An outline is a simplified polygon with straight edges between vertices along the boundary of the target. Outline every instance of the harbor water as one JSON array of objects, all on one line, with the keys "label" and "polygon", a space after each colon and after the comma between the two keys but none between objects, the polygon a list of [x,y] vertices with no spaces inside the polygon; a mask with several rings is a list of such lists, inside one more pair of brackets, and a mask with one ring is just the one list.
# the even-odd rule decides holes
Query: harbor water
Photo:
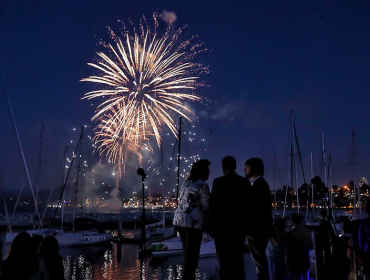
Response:
[{"label": "harbor water", "polygon": [[[181,279],[182,271],[182,257],[178,256],[160,259],[145,258],[142,265],[138,256],[138,245],[113,243],[105,245],[77,248],[61,248],[60,253],[64,260],[65,272],[65,280],[137,280],[141,279],[141,265],[143,268],[143,275],[142,279],[152,280],[170,280]],[[210,257],[208,258],[200,258],[197,273],[197,280],[218,279],[218,262],[216,257]],[[245,254],[245,267],[248,276],[255,278],[256,274],[252,261],[249,254]]]}]

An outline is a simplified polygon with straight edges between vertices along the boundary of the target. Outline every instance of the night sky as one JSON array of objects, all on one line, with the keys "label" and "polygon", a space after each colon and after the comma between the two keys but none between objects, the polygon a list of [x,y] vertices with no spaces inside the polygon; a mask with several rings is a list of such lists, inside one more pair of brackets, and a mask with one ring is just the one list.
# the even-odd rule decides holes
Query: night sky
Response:
[{"label": "night sky", "polygon": [[[83,94],[94,89],[94,84],[80,82],[81,78],[94,74],[93,69],[87,65],[102,48],[97,43],[99,38],[107,38],[106,25],[116,27],[119,19],[127,22],[129,17],[137,24],[142,14],[150,19],[153,12],[174,11],[178,17],[174,24],[177,28],[185,23],[189,25],[184,35],[186,39],[193,34],[198,34],[206,47],[213,50],[201,56],[201,61],[210,66],[210,73],[202,78],[210,88],[201,88],[197,93],[211,100],[207,106],[200,104],[194,105],[199,118],[197,126],[209,142],[209,129],[213,130],[210,157],[212,164],[212,179],[221,175],[221,158],[227,155],[234,155],[238,163],[238,172],[243,173],[244,161],[250,157],[260,157],[265,161],[267,179],[273,187],[273,150],[276,149],[277,165],[276,181],[278,186],[286,184],[288,170],[291,135],[290,128],[290,111],[294,110],[295,121],[306,177],[310,177],[310,151],[314,153],[314,175],[322,174],[320,151],[321,131],[324,130],[327,159],[331,154],[333,167],[333,183],[342,185],[350,181],[351,171],[350,161],[352,129],[356,131],[357,176],[370,177],[369,113],[370,103],[370,1],[198,1],[98,1],[92,0],[66,1],[0,1],[0,66],[11,101],[31,175],[34,183],[37,163],[40,124],[45,123],[45,141],[41,187],[46,189],[55,186],[55,177],[63,152],[63,146],[78,138],[78,132],[72,129],[85,124],[92,126],[90,119],[95,109],[89,101],[81,100]],[[1,88],[0,95],[0,172],[6,190],[19,188],[26,178],[5,96]],[[110,172],[108,163],[102,161],[102,166]],[[133,167],[126,172],[136,172]],[[126,188],[124,181],[119,187]],[[209,156],[206,151],[201,157]]]}]

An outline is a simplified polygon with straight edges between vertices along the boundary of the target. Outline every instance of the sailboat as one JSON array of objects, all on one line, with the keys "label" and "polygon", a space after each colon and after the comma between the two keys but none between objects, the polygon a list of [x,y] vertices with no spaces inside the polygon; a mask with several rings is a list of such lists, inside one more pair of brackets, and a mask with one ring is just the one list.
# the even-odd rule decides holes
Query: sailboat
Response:
[{"label": "sailboat", "polygon": [[[36,193],[36,197],[32,184],[31,179],[22,145],[20,139],[14,115],[10,100],[4,84],[2,73],[0,71],[0,76],[7,101],[13,124],[16,134],[17,140],[21,153],[24,166],[26,173],[28,184],[30,186],[31,192],[35,205],[35,213],[38,217],[39,222],[39,226],[38,230],[34,224],[34,229],[27,231],[31,236],[37,234],[44,236],[54,235],[58,241],[61,247],[74,246],[89,245],[106,242],[111,240],[113,236],[105,233],[101,234],[94,231],[88,231],[67,233],[62,230],[47,229],[43,229],[41,216],[37,204],[37,190]],[[9,228],[10,232],[6,234],[6,243],[11,243],[18,233],[19,232],[12,232],[10,218],[6,209]],[[38,176],[40,172],[41,155],[43,126],[42,124],[40,140],[39,165],[36,186],[38,189]],[[80,138],[76,148],[75,155],[80,144],[82,144],[83,128],[82,129]],[[64,178],[63,193],[64,191],[68,177],[68,176]],[[70,172],[75,156],[70,166],[69,172]],[[59,202],[60,204],[61,197],[60,196]]]},{"label": "sailboat", "polygon": [[[172,238],[153,243],[148,246],[147,249],[152,251],[152,257],[156,258],[157,257],[164,257],[178,255],[183,255],[183,250],[182,243],[179,236]],[[200,251],[200,257],[211,257],[216,255],[216,250],[214,240],[206,236],[202,241]]]},{"label": "sailboat", "polygon": [[[75,231],[75,223],[77,203],[77,195],[78,187],[80,179],[80,173],[82,157],[82,141],[83,137],[84,127],[81,128],[81,133],[76,149],[74,153],[75,156],[72,161],[69,169],[69,173],[72,167],[74,159],[78,154],[80,154],[77,168],[78,172],[77,171],[76,189],[74,197],[74,205],[72,227],[72,232],[65,232],[63,229],[63,223],[62,228],[60,231],[57,231],[53,234],[58,241],[60,247],[69,247],[80,246],[93,245],[107,242],[112,241],[113,235],[108,233],[100,233],[97,231]],[[64,209],[64,192],[68,177],[65,177],[61,197],[63,194],[63,211]],[[62,215],[64,215],[64,210]]]},{"label": "sailboat", "polygon": [[[59,204],[62,197],[63,197],[62,210],[61,228],[59,230],[50,228],[50,229],[40,229],[27,230],[26,232],[30,234],[31,236],[35,235],[50,236],[54,236],[58,241],[60,247],[70,247],[92,245],[103,243],[111,241],[113,237],[112,234],[106,233],[100,233],[96,231],[75,231],[74,224],[77,198],[77,194],[74,198],[74,209],[72,227],[73,227],[72,232],[68,232],[64,231],[63,227],[64,215],[64,203],[65,197],[64,192],[68,177],[65,172],[63,180],[63,186],[62,193],[59,200]],[[19,232],[11,232],[6,234],[6,243],[11,243],[18,233]],[[74,154],[76,155],[79,147],[80,147],[79,151],[81,155],[81,150],[83,131],[83,127],[78,144],[76,150]],[[77,180],[76,185],[76,194],[78,186],[80,171],[80,167],[82,156],[79,157]],[[73,165],[74,157],[70,165],[69,170],[71,170]],[[65,149],[64,153],[64,157],[66,160],[66,153],[67,149]],[[42,223],[42,218],[40,221],[40,226]],[[55,218],[56,211],[54,215]]]}]

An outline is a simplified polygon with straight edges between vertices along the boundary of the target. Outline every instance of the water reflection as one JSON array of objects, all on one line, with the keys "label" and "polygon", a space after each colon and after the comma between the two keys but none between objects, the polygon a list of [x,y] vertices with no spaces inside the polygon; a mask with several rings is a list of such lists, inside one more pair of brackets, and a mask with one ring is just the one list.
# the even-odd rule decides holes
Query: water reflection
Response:
[{"label": "water reflection", "polygon": [[[140,280],[140,272],[141,262],[138,258],[138,246],[127,244],[109,244],[107,245],[90,247],[76,248],[61,248],[60,253],[63,258],[65,273],[65,279],[72,280]],[[143,270],[143,279],[150,280],[174,280],[181,279],[182,271],[182,256],[167,258],[153,261],[149,259],[145,259],[142,264]],[[216,275],[217,262],[216,258],[207,258],[199,260],[199,266],[200,270],[197,270],[196,279],[208,280],[211,274]]]}]

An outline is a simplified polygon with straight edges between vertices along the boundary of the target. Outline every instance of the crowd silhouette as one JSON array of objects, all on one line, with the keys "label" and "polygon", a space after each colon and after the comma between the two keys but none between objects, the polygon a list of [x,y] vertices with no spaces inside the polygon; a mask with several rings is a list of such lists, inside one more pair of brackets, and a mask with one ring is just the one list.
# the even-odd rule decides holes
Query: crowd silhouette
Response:
[{"label": "crowd silhouette", "polygon": [[[250,158],[244,164],[245,176],[241,176],[236,173],[236,159],[230,155],[222,159],[222,169],[224,176],[214,179],[211,190],[207,182],[210,172],[209,168],[211,164],[208,160],[200,160],[194,163],[188,176],[180,190],[179,205],[176,210],[173,223],[179,231],[184,248],[184,259],[183,280],[196,280],[195,274],[198,263],[202,237],[202,233],[207,233],[214,238],[219,264],[219,275],[221,280],[231,279],[238,280],[249,278],[245,273],[244,256],[246,244],[256,268],[257,280],[312,279],[327,280],[370,279],[370,217],[362,220],[345,220],[342,224],[342,233],[338,234],[332,214],[328,196],[324,196],[325,208],[321,213],[321,219],[318,224],[307,225],[302,222],[303,218],[299,213],[294,213],[289,217],[272,217],[272,208],[270,188],[264,177],[264,164],[260,158]],[[311,263],[312,253],[316,261],[314,270]],[[370,215],[370,201],[367,202],[367,211]],[[328,191],[327,186],[320,186],[324,189]],[[290,225],[287,231],[287,221]],[[320,182],[320,177],[315,177]]]},{"label": "crowd silhouette", "polygon": [[52,236],[48,236],[44,238],[40,235],[35,235],[32,237],[26,232],[22,232],[17,234],[12,243],[7,256],[1,263],[0,278],[2,280],[64,280],[64,270],[63,261],[59,253],[59,244],[56,238]]}]

